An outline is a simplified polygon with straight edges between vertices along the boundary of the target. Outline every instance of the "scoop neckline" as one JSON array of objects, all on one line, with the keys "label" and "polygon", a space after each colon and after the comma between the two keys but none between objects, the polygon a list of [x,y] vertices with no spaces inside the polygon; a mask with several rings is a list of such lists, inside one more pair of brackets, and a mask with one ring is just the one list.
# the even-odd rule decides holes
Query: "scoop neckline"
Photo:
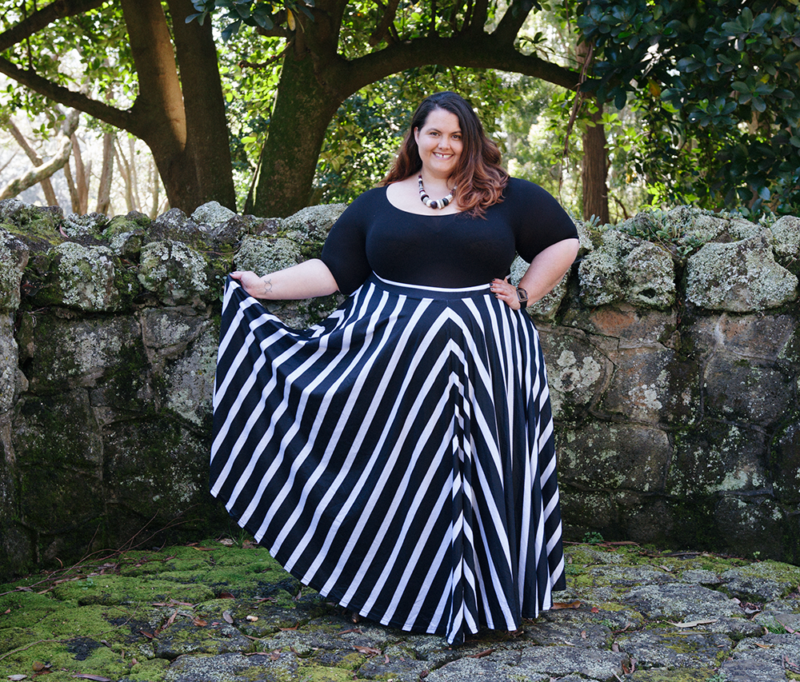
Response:
[{"label": "scoop neckline", "polygon": [[441,218],[457,216],[466,212],[464,211],[459,211],[451,213],[441,214],[424,214],[407,211],[398,207],[389,200],[388,195],[388,185],[383,187],[383,198],[391,207],[397,211],[407,215],[411,215],[419,217],[432,218]]}]

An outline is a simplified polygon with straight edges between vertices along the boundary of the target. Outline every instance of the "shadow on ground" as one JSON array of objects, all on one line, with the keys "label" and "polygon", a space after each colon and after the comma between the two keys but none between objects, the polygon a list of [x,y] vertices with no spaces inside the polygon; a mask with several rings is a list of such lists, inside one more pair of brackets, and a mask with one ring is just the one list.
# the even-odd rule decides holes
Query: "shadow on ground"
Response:
[{"label": "shadow on ground", "polygon": [[568,590],[556,594],[557,607],[514,633],[483,632],[458,647],[449,647],[442,637],[409,634],[364,621],[354,624],[343,611],[284,572],[264,549],[230,540],[212,540],[194,545],[114,554],[97,564],[84,563],[70,570],[41,574],[0,588],[0,679],[20,680],[44,677],[49,682],[65,680],[201,682],[341,682],[359,680],[447,682],[592,682],[780,682],[800,679],[800,567],[769,561],[755,563],[694,552],[666,553],[630,544],[574,545],[567,547]]}]

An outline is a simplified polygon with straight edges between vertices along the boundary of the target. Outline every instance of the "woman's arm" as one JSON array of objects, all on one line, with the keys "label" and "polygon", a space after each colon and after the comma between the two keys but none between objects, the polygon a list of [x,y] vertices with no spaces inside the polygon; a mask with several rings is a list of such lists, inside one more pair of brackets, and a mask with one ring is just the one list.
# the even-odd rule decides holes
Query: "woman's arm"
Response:
[{"label": "woman's arm", "polygon": [[304,299],[328,295],[336,292],[338,288],[336,281],[327,266],[320,259],[312,259],[294,266],[269,274],[260,277],[251,271],[236,271],[231,273],[232,278],[238,280],[248,295],[258,298],[270,300],[291,300]]},{"label": "woman's arm", "polygon": [[[569,269],[577,256],[580,243],[578,239],[565,239],[546,248],[536,256],[520,281],[519,288],[524,289],[528,294],[528,306],[540,300],[558,284]],[[514,310],[520,309],[521,305],[518,299],[516,288],[505,280],[494,279],[490,287],[498,299],[502,300]]]}]

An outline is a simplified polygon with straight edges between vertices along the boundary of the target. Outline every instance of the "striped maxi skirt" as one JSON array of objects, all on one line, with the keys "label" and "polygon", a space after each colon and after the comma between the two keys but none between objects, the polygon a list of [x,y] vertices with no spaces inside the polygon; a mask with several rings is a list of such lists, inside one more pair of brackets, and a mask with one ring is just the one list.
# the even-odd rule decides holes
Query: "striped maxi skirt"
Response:
[{"label": "striped maxi skirt", "polygon": [[483,627],[512,630],[552,606],[552,592],[565,586],[553,427],[545,367],[536,329],[527,315],[493,298],[488,285],[463,289],[439,289],[384,281],[375,274],[321,324],[302,331],[287,327],[229,277],[225,291],[214,398],[211,491],[244,528],[300,581],[368,619],[404,630],[440,634],[453,644]]}]

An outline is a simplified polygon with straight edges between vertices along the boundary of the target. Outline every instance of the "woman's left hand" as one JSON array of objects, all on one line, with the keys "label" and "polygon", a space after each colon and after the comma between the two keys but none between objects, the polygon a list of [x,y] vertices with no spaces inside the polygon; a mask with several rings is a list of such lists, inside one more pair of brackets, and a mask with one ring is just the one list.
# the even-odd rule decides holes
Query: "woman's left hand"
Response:
[{"label": "woman's left hand", "polygon": [[522,307],[517,294],[517,289],[507,281],[507,278],[503,280],[495,278],[491,283],[491,290],[495,297],[507,304],[512,310],[518,310]]}]

